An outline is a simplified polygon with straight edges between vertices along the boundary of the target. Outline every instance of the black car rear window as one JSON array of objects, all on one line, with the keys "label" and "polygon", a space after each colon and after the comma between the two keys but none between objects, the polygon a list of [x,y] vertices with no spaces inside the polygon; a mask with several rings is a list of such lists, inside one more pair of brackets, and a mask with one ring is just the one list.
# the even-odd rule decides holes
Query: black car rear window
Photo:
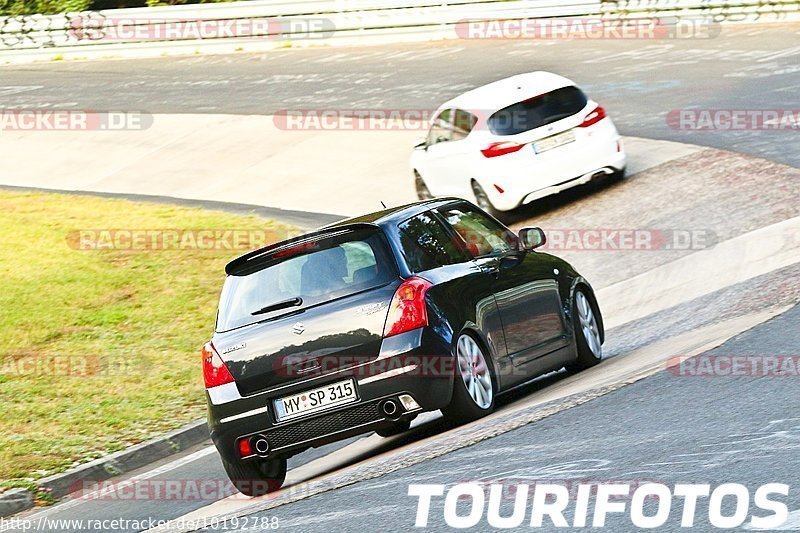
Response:
[{"label": "black car rear window", "polygon": [[432,213],[426,212],[413,217],[399,225],[400,233],[400,243],[404,257],[411,271],[417,273],[446,265],[459,263],[468,260],[458,243],[454,240],[445,227]]},{"label": "black car rear window", "polygon": [[585,108],[588,102],[587,98],[581,90],[570,85],[512,105],[493,113],[488,120],[488,127],[493,134],[500,135],[514,135],[535,129],[573,115]]},{"label": "black car rear window", "polygon": [[[249,267],[244,275],[228,275],[221,294],[216,330],[220,333],[272,317],[387,284],[397,276],[396,266],[381,231],[377,229],[350,231],[296,245],[270,255],[254,267]],[[275,304],[284,304],[273,310],[266,310]]]}]

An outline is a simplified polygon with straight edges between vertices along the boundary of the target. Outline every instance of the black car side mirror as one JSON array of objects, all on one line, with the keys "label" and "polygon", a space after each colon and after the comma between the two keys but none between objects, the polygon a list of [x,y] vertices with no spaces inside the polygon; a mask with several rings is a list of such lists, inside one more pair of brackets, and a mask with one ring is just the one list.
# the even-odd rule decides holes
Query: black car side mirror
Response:
[{"label": "black car side mirror", "polygon": [[543,230],[537,227],[527,227],[519,230],[520,246],[523,251],[530,251],[543,246],[546,242],[546,236]]}]

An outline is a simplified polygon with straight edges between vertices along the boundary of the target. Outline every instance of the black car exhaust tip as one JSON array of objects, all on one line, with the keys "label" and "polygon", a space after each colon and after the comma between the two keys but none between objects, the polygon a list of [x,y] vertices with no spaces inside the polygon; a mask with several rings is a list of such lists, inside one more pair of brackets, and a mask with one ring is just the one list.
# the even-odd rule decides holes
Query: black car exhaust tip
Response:
[{"label": "black car exhaust tip", "polygon": [[258,455],[264,456],[268,455],[270,449],[270,445],[267,439],[263,436],[256,436],[253,440],[253,446]]},{"label": "black car exhaust tip", "polygon": [[385,401],[381,404],[380,408],[383,414],[388,418],[394,420],[398,418],[401,414],[401,410],[398,404],[395,400],[390,399]]}]

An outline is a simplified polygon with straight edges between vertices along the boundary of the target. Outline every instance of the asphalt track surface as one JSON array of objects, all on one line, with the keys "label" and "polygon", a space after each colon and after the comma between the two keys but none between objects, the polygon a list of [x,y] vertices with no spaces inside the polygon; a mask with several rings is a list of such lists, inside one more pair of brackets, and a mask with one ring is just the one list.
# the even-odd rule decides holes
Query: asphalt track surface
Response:
[{"label": "asphalt track surface", "polygon": [[[500,483],[506,486],[500,516],[512,515],[515,483],[564,485],[573,493],[573,502],[564,514],[570,525],[574,520],[574,495],[578,483],[620,483],[635,487],[652,481],[672,486],[679,483],[718,485],[733,482],[745,484],[752,495],[759,486],[769,483],[784,483],[795,488],[800,481],[796,463],[800,442],[800,418],[796,417],[800,402],[795,378],[719,377],[684,377],[665,370],[651,377],[516,430],[402,470],[255,515],[250,519],[257,524],[261,518],[277,517],[282,529],[308,532],[347,531],[401,531],[414,529],[418,498],[408,496],[408,485],[435,483],[450,487],[461,482]],[[709,353],[715,355],[795,352],[797,347],[800,306],[734,338]],[[448,529],[443,516],[443,497],[432,500],[427,527],[434,530]],[[605,528],[611,531],[633,531],[629,514],[609,515]],[[707,499],[698,503],[694,527],[701,531],[710,531]],[[669,519],[658,531],[680,531],[681,506],[675,498]],[[542,528],[529,528],[530,502],[521,529],[545,531],[558,531],[546,518]],[[792,512],[800,509],[798,494],[781,499]],[[469,499],[456,508],[462,517],[470,513]],[[723,507],[725,515],[733,515],[731,499]],[[770,514],[753,507],[748,516]],[[656,514],[653,502],[648,503],[645,514]],[[800,529],[800,514],[794,513],[794,526]],[[589,505],[588,524],[592,522],[593,507]],[[270,531],[261,526],[254,531]]]},{"label": "asphalt track surface", "polygon": [[132,110],[153,113],[210,113],[269,114],[286,109],[430,109],[465,90],[519,72],[548,69],[570,77],[606,108],[624,135],[671,140],[738,151],[800,167],[800,139],[796,128],[779,131],[683,131],[667,125],[667,114],[674,109],[797,109],[800,84],[800,23],[779,23],[755,25],[724,25],[716,37],[654,40],[458,40],[423,43],[403,43],[369,47],[282,49],[266,53],[127,60],[46,63],[0,66],[0,106],[12,109],[26,108]]},{"label": "asphalt track surface", "polygon": [[[1,69],[0,103],[5,107],[122,109],[154,112],[271,113],[281,109],[428,108],[465,89],[518,71],[544,69],[570,75],[610,112],[622,133],[727,148],[800,168],[800,142],[795,131],[683,132],[667,127],[665,113],[678,108],[796,109],[800,74],[800,25],[728,26],[716,39],[660,42],[449,42],[391,45],[371,48],[280,50],[264,54],[14,66]],[[524,427],[409,468],[267,511],[258,516],[278,516],[282,528],[300,531],[371,530],[404,530],[412,527],[416,501],[405,494],[409,481],[451,484],[462,480],[537,479],[649,480],[676,483],[734,481],[754,486],[769,482],[796,484],[798,378],[682,378],[663,372]],[[595,225],[647,227],[647,223],[709,230],[722,239],[797,215],[797,170],[773,165],[762,177],[758,159],[744,159],[728,183],[723,175],[698,185],[692,182],[693,174],[660,176],[658,168],[613,187],[592,187],[528,213],[557,226],[584,214],[587,221],[596,221],[606,213],[624,213]],[[797,266],[776,271],[612,330],[605,351],[611,360],[663,337],[769,307],[790,306],[800,301]],[[209,501],[70,501],[41,512],[52,518],[177,518]],[[718,347],[719,353],[797,354],[800,314],[796,308]],[[569,259],[593,280],[608,281],[675,258],[677,253],[662,251],[646,257],[620,253],[605,256],[573,254]],[[158,475],[166,479],[225,479],[218,457],[199,448],[183,455],[187,461]],[[381,453],[450,429],[433,419],[374,453]],[[566,377],[557,373],[504,400],[507,407]],[[692,168],[713,167],[714,154],[699,154],[685,164]],[[340,447],[332,446],[295,457],[295,467]],[[442,527],[441,506],[433,506],[430,525]],[[680,188],[693,200],[676,202],[669,192]],[[796,494],[789,510],[800,508]]]}]

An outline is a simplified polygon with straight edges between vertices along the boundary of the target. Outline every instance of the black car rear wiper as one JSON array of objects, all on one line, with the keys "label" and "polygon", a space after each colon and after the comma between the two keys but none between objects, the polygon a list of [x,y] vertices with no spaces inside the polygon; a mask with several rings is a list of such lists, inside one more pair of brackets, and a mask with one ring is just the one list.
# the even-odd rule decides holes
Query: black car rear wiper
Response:
[{"label": "black car rear wiper", "polygon": [[298,306],[302,305],[303,301],[300,297],[293,298],[271,304],[251,313],[251,315],[258,315],[267,313],[291,307]]}]

